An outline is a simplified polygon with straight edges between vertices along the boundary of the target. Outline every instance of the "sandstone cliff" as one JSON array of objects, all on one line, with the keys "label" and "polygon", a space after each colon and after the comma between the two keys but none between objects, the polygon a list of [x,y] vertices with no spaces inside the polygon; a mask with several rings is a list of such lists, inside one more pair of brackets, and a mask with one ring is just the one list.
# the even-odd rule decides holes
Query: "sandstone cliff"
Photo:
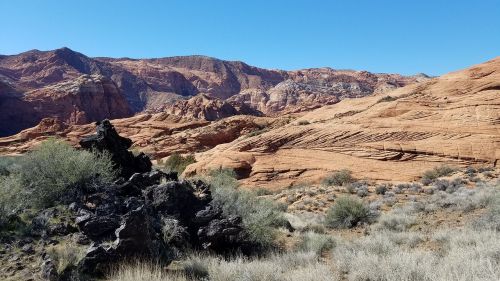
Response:
[{"label": "sandstone cliff", "polygon": [[286,185],[302,181],[317,181],[331,171],[347,168],[353,171],[356,177],[378,180],[415,180],[425,170],[444,163],[459,166],[474,164],[498,165],[500,155],[500,58],[482,64],[427,81],[397,89],[389,93],[355,99],[348,99],[334,105],[326,106],[306,114],[299,119],[285,126],[273,129],[258,136],[233,141],[197,155],[198,162],[188,167],[186,174],[190,175],[221,167],[235,168],[246,185]]}]

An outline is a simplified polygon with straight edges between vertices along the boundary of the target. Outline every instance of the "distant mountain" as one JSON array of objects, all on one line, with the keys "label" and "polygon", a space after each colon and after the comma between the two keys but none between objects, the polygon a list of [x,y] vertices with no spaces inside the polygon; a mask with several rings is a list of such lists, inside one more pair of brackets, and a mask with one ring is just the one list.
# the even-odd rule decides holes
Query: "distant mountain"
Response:
[{"label": "distant mountain", "polygon": [[51,51],[43,51],[33,50],[16,55],[0,56],[0,136],[14,134],[23,129],[35,126],[44,118],[57,118],[68,124],[83,124],[105,118],[115,118],[128,117],[138,112],[160,112],[166,110],[178,100],[190,98],[199,94],[229,102],[239,108],[250,108],[246,112],[270,115],[286,112],[309,110],[323,105],[335,103],[346,97],[360,97],[389,90],[427,79],[424,75],[409,77],[394,74],[375,74],[363,71],[336,70],[328,68],[308,69],[293,71],[271,70],[254,67],[238,61],[226,61],[203,56],[188,56],[153,59],[105,58],[91,58],[67,48],[63,48]]}]

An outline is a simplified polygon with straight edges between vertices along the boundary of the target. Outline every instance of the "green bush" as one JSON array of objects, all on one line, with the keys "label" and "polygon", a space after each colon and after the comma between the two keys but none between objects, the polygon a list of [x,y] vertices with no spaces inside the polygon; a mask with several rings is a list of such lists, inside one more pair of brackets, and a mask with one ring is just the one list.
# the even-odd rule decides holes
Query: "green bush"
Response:
[{"label": "green bush", "polygon": [[168,171],[172,171],[176,172],[181,175],[184,170],[185,170],[187,166],[196,162],[194,155],[191,155],[183,156],[177,153],[174,153],[167,159],[164,165],[164,166]]},{"label": "green bush", "polygon": [[10,173],[17,165],[19,161],[20,157],[0,156],[0,176],[8,176]]},{"label": "green bush", "polygon": [[236,181],[234,172],[230,170],[222,169],[216,171],[212,171],[208,180],[212,188],[213,204],[221,208],[226,215],[235,215],[242,218],[242,223],[249,240],[265,248],[270,246],[274,243],[276,232],[276,227],[283,225],[284,220],[282,211],[276,203],[270,200],[256,196],[255,192],[239,189]]},{"label": "green bush", "polygon": [[355,180],[352,176],[350,171],[346,169],[345,169],[338,171],[330,175],[323,180],[323,184],[329,186],[342,186],[355,182]]},{"label": "green bush", "polygon": [[397,97],[387,96],[386,96],[382,98],[377,101],[377,103],[386,102],[394,101],[398,99]]},{"label": "green bush", "polygon": [[20,178],[12,175],[7,176],[0,176],[0,230],[12,230],[12,224],[9,218],[10,214],[14,213],[15,210],[19,209],[22,205],[23,200],[29,199],[23,194],[22,184]]},{"label": "green bush", "polygon": [[353,197],[339,197],[335,202],[332,207],[328,210],[325,221],[328,226],[335,228],[351,228],[356,226],[362,222],[369,222],[370,216],[370,212],[368,207],[360,200]]},{"label": "green bush", "polygon": [[3,179],[0,185],[1,190],[0,194],[8,193],[11,186],[4,181],[15,182],[19,185],[21,196],[17,196],[18,199],[14,204],[36,207],[41,208],[51,206],[58,202],[63,195],[72,188],[80,188],[94,184],[111,182],[116,177],[116,172],[113,168],[111,157],[105,153],[98,154],[76,149],[64,142],[53,139],[42,142],[35,150],[34,150],[21,157],[19,161],[19,165],[10,173],[9,177]]},{"label": "green bush", "polygon": [[431,183],[438,178],[451,175],[452,173],[456,171],[457,170],[453,168],[446,165],[442,165],[442,166],[435,167],[434,169],[425,171],[422,177],[421,182],[425,185],[427,185]]},{"label": "green bush", "polygon": [[296,124],[301,125],[306,125],[310,124],[310,122],[306,120],[301,120]]}]

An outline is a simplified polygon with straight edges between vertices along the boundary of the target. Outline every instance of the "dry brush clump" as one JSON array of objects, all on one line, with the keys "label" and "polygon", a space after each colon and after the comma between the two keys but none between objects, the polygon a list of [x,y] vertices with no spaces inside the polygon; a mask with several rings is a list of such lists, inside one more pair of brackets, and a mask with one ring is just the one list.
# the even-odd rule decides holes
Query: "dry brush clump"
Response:
[{"label": "dry brush clump", "polygon": [[351,228],[356,226],[362,223],[367,223],[371,220],[373,215],[368,207],[362,200],[352,197],[339,197],[334,203],[331,208],[327,211],[326,218],[326,224],[333,228]]},{"label": "dry brush clump", "polygon": [[335,172],[328,176],[323,180],[323,184],[327,186],[344,186],[352,183],[356,181],[355,180],[352,176],[352,172],[346,169],[344,169],[339,171]]},{"label": "dry brush clump", "polygon": [[194,155],[190,154],[185,156],[177,153],[173,153],[175,154],[170,155],[166,161],[165,160],[164,166],[167,171],[170,171],[177,172],[179,175],[183,173],[187,166],[196,162]]},{"label": "dry brush clump", "polygon": [[[290,281],[326,281],[339,280],[332,267],[320,261],[315,253],[311,252],[300,252],[281,253],[271,254],[265,257],[257,258],[251,258],[240,256],[229,258],[225,258],[207,255],[192,255],[185,260],[180,262],[181,275],[163,276],[164,280],[186,280],[184,279],[173,279],[179,276],[185,276],[190,280],[231,281],[273,281],[277,280]],[[159,270],[155,269],[152,274],[149,272],[144,273],[145,276],[160,275]],[[123,281],[127,281],[131,279],[119,279],[115,278],[110,280]],[[138,280],[151,280],[149,279],[135,279]],[[122,270],[126,272],[134,270]]]},{"label": "dry brush clump", "polygon": [[430,170],[425,171],[422,177],[421,181],[424,185],[428,185],[435,181],[437,179],[441,177],[449,176],[450,175],[456,171],[456,168],[451,167],[446,165],[442,165]]},{"label": "dry brush clump", "polygon": [[477,232],[469,230],[446,230],[449,240],[442,240],[438,245],[441,250],[437,252],[432,250],[415,248],[412,239],[402,240],[398,240],[382,232],[338,245],[333,251],[332,255],[339,270],[345,274],[347,280],[357,281],[366,280],[386,280],[390,281],[403,280],[433,280],[437,281],[460,280],[500,280],[500,258],[498,254],[500,250],[500,236],[498,232],[485,231]]},{"label": "dry brush clump", "polygon": [[28,208],[43,208],[55,205],[71,196],[72,193],[84,188],[92,188],[94,184],[110,183],[116,176],[118,172],[114,170],[110,155],[103,153],[94,153],[75,149],[65,142],[53,139],[49,139],[41,144],[32,151],[9,162],[9,166],[5,170],[9,171],[0,176],[0,226],[4,224],[9,214]]},{"label": "dry brush clump", "polygon": [[260,245],[264,248],[268,248],[272,247],[275,241],[276,233],[276,228],[286,223],[283,216],[283,211],[278,204],[268,199],[259,197],[253,192],[245,190],[239,189],[236,181],[234,172],[230,170],[217,170],[212,171],[208,180],[212,187],[213,204],[221,208],[224,214],[230,216],[230,215],[241,217],[245,232],[248,236],[249,240]]}]

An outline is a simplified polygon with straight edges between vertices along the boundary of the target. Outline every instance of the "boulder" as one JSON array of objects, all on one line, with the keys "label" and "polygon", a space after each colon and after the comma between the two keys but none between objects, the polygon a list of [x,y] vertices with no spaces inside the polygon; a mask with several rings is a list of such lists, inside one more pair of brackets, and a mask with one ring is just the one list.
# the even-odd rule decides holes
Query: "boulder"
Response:
[{"label": "boulder", "polygon": [[103,216],[85,215],[85,217],[78,217],[76,222],[79,228],[83,234],[90,238],[94,240],[102,240],[107,237],[111,237],[115,230],[115,229],[119,227],[119,222],[120,220],[118,216],[114,215],[107,216]]},{"label": "boulder", "polygon": [[160,258],[165,251],[161,239],[153,229],[150,216],[147,213],[143,207],[137,209],[132,211],[124,216],[120,225],[115,232],[116,238],[115,245],[117,256],[124,258],[143,258],[145,259]]}]

